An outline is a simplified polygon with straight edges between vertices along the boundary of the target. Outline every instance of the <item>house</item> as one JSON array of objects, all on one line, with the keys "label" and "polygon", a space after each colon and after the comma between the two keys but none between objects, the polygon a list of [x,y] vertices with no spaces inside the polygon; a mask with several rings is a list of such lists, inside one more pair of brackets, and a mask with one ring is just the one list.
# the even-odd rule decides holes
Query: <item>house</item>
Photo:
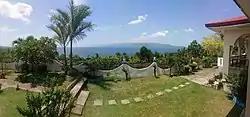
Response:
[{"label": "house", "polygon": [[220,33],[223,35],[224,44],[223,63],[223,73],[226,74],[239,69],[244,69],[248,70],[248,80],[247,93],[246,108],[245,117],[250,117],[250,69],[248,69],[250,57],[250,5],[250,0],[234,0],[234,1],[244,14],[244,16],[240,16],[229,19],[219,21],[215,22],[212,22],[205,24],[206,27],[215,32]]}]

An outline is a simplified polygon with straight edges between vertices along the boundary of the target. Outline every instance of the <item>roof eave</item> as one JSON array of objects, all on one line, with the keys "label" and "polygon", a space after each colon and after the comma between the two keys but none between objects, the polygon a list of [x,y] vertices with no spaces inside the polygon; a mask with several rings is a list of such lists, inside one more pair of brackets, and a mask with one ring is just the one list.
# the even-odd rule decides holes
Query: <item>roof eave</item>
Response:
[{"label": "roof eave", "polygon": [[217,27],[226,26],[230,26],[242,24],[250,23],[250,20],[246,19],[244,19],[242,20],[234,21],[230,22],[226,22],[214,23],[210,23],[204,25],[207,27]]},{"label": "roof eave", "polygon": [[233,0],[243,13],[249,18],[250,18],[248,15],[241,6],[238,2],[237,0]]}]

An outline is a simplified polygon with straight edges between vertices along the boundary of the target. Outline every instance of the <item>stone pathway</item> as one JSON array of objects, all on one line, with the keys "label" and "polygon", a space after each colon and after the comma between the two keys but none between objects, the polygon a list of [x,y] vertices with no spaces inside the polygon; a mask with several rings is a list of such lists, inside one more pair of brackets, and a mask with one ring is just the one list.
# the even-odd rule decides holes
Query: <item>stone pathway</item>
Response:
[{"label": "stone pathway", "polygon": [[130,103],[131,102],[127,99],[123,99],[125,100],[121,100],[121,104],[124,104],[125,105]]},{"label": "stone pathway", "polygon": [[174,90],[175,88],[175,90],[179,88],[177,87],[173,87]]},{"label": "stone pathway", "polygon": [[[118,101],[120,101],[122,105],[127,105],[134,102],[136,103],[146,101],[146,99],[151,100],[149,99],[155,98],[155,97],[164,95],[164,93],[167,93],[174,92],[173,90],[169,89],[164,89],[164,91],[160,91],[154,94],[149,94],[145,97],[144,98],[140,97],[136,97],[132,98],[132,101],[129,97],[129,99],[118,100],[112,99],[113,100],[108,100],[108,105],[118,105],[117,102]],[[177,89],[185,87],[191,83],[187,82],[186,83],[178,85],[173,87],[172,89],[177,90]],[[97,99],[96,101],[95,99],[93,105],[96,106],[101,106],[103,105],[103,101],[101,99]]]},{"label": "stone pathway", "polygon": [[141,97],[137,97],[135,98],[134,99],[135,102],[140,102],[144,101]]},{"label": "stone pathway", "polygon": [[151,99],[155,97],[154,95],[150,94],[146,97],[149,99]]},{"label": "stone pathway", "polygon": [[110,105],[117,105],[116,100],[109,100],[108,103]]},{"label": "stone pathway", "polygon": [[164,94],[163,92],[157,92],[156,95],[160,96]]},{"label": "stone pathway", "polygon": [[165,89],[166,92],[172,92],[172,90],[170,89]]},{"label": "stone pathway", "polygon": [[98,106],[102,106],[103,105],[103,101],[98,99],[96,100],[95,100],[93,105]]},{"label": "stone pathway", "polygon": [[197,83],[201,85],[206,85],[208,82],[208,80],[214,77],[214,74],[218,74],[219,73],[219,69],[211,68],[208,68],[201,70],[197,72],[193,75],[184,76],[180,76],[191,81]]}]

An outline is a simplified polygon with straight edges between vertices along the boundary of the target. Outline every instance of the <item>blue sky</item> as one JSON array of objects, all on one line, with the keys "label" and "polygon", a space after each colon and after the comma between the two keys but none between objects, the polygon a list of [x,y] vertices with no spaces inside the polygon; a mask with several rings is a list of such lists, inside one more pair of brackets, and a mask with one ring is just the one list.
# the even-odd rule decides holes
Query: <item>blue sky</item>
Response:
[{"label": "blue sky", "polygon": [[[176,45],[186,45],[190,43],[190,41],[195,40],[201,41],[202,37],[214,33],[203,26],[204,24],[210,22],[229,18],[242,15],[242,13],[233,0],[75,0],[77,4],[85,4],[90,6],[93,13],[88,19],[97,25],[94,31],[86,33],[88,36],[74,45],[75,46],[94,46],[115,43],[142,42],[149,42],[162,43]],[[66,0],[0,0],[0,46],[10,46],[12,41],[20,37],[24,37],[29,35],[40,36],[53,36],[54,33],[44,26],[50,24],[49,16],[53,10],[58,8],[62,9],[66,9],[68,1]]]}]

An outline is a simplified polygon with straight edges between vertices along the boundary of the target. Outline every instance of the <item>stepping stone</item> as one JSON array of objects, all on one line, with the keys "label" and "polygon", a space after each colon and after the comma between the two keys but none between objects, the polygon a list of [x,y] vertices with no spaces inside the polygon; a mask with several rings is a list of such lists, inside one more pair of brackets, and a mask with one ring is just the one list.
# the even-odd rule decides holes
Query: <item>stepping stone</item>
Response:
[{"label": "stepping stone", "polygon": [[164,94],[163,92],[157,92],[156,95],[160,96]]},{"label": "stepping stone", "polygon": [[109,100],[108,103],[110,105],[117,105],[116,101],[114,100]]},{"label": "stepping stone", "polygon": [[154,95],[150,94],[146,97],[149,99],[155,98],[154,97]]},{"label": "stepping stone", "polygon": [[173,90],[169,89],[165,89],[166,92],[171,92]]},{"label": "stepping stone", "polygon": [[191,83],[187,82],[184,84],[188,85]]},{"label": "stepping stone", "polygon": [[181,85],[183,84],[179,85],[179,87],[184,87],[186,85]]},{"label": "stepping stone", "polygon": [[178,87],[173,87],[173,89],[178,89]]},{"label": "stepping stone", "polygon": [[75,107],[71,109],[73,110],[71,112],[78,115],[82,115],[83,110],[83,106],[81,105],[75,105]]},{"label": "stepping stone", "polygon": [[130,101],[126,99],[122,100],[121,99],[121,104],[124,104],[125,105],[130,103]]},{"label": "stepping stone", "polygon": [[145,101],[140,97],[135,97],[134,100],[136,102],[140,102]]},{"label": "stepping stone", "polygon": [[102,106],[103,105],[103,101],[101,100],[95,100],[93,105],[98,106]]}]

